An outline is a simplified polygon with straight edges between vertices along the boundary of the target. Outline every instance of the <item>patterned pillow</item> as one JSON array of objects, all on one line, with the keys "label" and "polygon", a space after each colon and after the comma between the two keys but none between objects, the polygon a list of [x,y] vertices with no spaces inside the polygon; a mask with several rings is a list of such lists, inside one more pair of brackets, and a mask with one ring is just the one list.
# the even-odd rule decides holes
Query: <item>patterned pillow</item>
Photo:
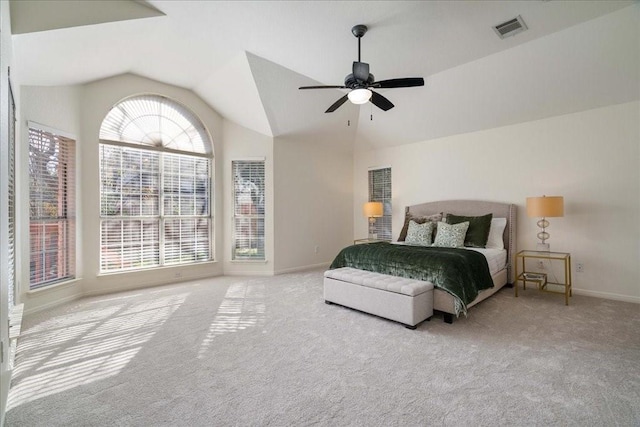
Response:
[{"label": "patterned pillow", "polygon": [[432,235],[434,226],[433,222],[428,221],[424,223],[420,224],[413,220],[410,220],[406,237],[405,243],[410,244],[424,246],[430,246],[432,243]]},{"label": "patterned pillow", "polygon": [[469,226],[469,222],[468,221],[456,224],[450,224],[443,222],[437,222],[437,231],[435,241],[433,246],[455,248],[464,246],[464,242],[467,230]]}]

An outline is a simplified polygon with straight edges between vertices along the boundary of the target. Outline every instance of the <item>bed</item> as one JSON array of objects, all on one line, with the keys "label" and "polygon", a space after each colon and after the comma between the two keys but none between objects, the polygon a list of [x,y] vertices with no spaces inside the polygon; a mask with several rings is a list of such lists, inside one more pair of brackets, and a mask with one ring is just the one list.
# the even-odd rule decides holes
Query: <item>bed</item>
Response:
[{"label": "bed", "polygon": [[[404,232],[410,219],[427,218],[440,213],[471,217],[476,217],[492,214],[492,219],[504,218],[506,222],[502,236],[502,258],[489,256],[479,256],[477,252],[492,252],[481,249],[473,250],[466,249],[412,248],[387,243],[363,245],[356,245],[344,249],[333,262],[331,268],[349,267],[417,279],[428,280],[428,275],[421,273],[423,267],[415,261],[420,258],[420,264],[425,264],[422,258],[448,256],[459,259],[462,255],[470,261],[454,261],[458,262],[473,262],[477,265],[469,272],[457,274],[459,267],[453,268],[447,280],[455,286],[443,286],[436,280],[430,280],[434,283],[433,310],[443,313],[444,321],[451,324],[454,317],[467,313],[467,309],[475,305],[494,294],[504,286],[513,282],[513,262],[515,255],[516,205],[487,201],[459,200],[450,200],[425,203],[406,207]],[[358,261],[361,253],[368,257],[367,261]],[[393,263],[399,264],[397,260],[402,260],[401,268],[396,268]],[[462,290],[457,289],[458,286],[464,287],[468,295]]]}]

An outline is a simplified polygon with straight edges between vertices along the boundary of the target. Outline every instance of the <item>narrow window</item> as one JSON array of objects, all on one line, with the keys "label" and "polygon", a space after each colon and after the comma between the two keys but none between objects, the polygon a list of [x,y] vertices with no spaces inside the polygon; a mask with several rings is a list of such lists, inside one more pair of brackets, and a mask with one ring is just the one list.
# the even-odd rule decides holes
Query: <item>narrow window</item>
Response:
[{"label": "narrow window", "polygon": [[392,192],[391,167],[383,168],[369,170],[368,175],[368,179],[369,201],[383,202],[383,217],[376,218],[375,227],[377,237],[382,240],[391,240],[392,236]]},{"label": "narrow window", "polygon": [[265,260],[264,246],[265,232],[265,160],[239,160],[232,162],[232,176],[234,184],[233,191],[233,210],[234,214],[233,231],[233,245],[232,260]]},{"label": "narrow window", "polygon": [[30,218],[30,289],[35,289],[75,277],[75,140],[47,131],[30,126],[29,131]]}]

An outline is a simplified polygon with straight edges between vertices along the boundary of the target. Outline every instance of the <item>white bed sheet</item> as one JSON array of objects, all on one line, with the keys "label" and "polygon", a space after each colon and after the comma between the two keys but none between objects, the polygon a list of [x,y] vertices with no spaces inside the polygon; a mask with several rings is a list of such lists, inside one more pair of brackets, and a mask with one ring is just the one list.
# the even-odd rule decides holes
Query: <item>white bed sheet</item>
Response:
[{"label": "white bed sheet", "polygon": [[507,257],[507,249],[483,248],[477,248],[465,247],[465,249],[471,250],[482,253],[487,260],[491,276],[506,267]]},{"label": "white bed sheet", "polygon": [[[492,276],[496,273],[502,270],[506,267],[507,261],[507,249],[485,248],[480,248],[464,247],[463,249],[471,250],[482,253],[487,260],[490,272]],[[409,245],[404,242],[392,242],[390,243],[401,245]]]}]

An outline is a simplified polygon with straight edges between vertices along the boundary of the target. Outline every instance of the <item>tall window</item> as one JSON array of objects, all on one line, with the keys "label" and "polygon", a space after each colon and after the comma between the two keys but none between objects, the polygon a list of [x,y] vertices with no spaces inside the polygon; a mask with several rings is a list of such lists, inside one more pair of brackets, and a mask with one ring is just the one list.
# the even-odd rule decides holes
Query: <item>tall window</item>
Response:
[{"label": "tall window", "polygon": [[265,232],[265,160],[239,160],[232,162],[232,171],[234,183],[233,192],[234,211],[233,248],[232,259],[237,260],[265,260],[264,246]]},{"label": "tall window", "polygon": [[8,254],[8,277],[9,281],[8,298],[9,308],[12,308],[15,303],[16,293],[15,254],[15,219],[16,221],[15,210],[15,124],[16,120],[15,115],[15,104],[11,87],[11,83],[9,81],[9,103],[8,107],[9,117],[8,166]]},{"label": "tall window", "polygon": [[375,227],[375,231],[379,239],[388,240],[392,240],[392,200],[391,167],[374,169],[368,171],[368,179],[369,201],[383,202],[383,217],[376,218]]},{"label": "tall window", "polygon": [[30,289],[35,289],[75,277],[75,140],[30,125],[29,130],[30,217]]},{"label": "tall window", "polygon": [[199,262],[212,259],[211,238],[212,231],[211,200],[211,143],[202,123],[193,113],[179,103],[159,95],[143,95],[127,99],[114,106],[104,120],[100,131],[101,217],[101,272],[109,272]]}]

